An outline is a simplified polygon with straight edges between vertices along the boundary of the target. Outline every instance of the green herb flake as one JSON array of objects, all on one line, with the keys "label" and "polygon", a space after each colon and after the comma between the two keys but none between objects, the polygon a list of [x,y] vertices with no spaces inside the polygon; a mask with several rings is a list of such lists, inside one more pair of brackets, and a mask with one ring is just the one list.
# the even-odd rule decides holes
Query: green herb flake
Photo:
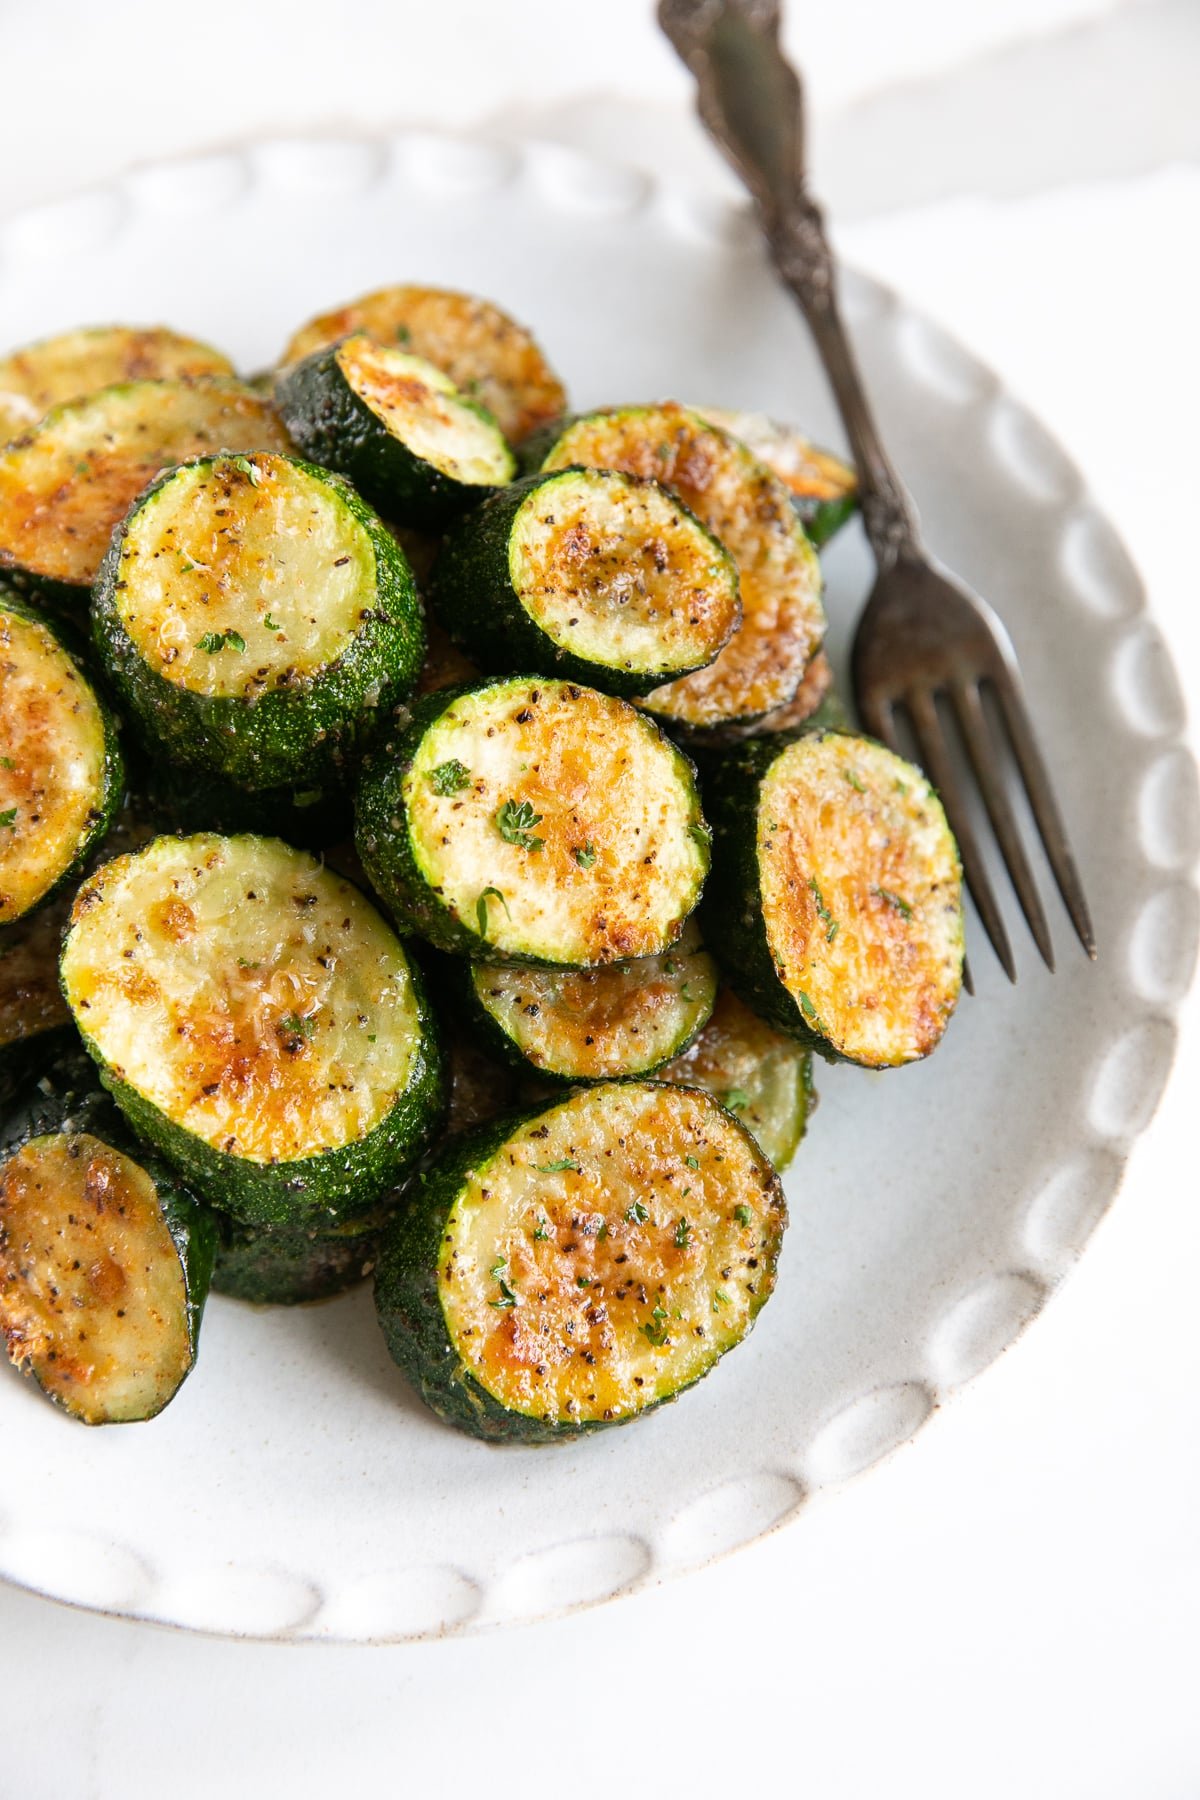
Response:
[{"label": "green herb flake", "polygon": [[239,653],[244,653],[246,648],[245,639],[235,630],[227,630],[224,635],[226,645]]},{"label": "green herb flake", "polygon": [[716,1311],[730,1303],[728,1294],[722,1289],[717,1289],[713,1298],[713,1310]]},{"label": "green herb flake", "polygon": [[90,473],[90,464],[84,460],[75,464],[75,473],[78,475],[86,475]]},{"label": "green herb flake", "polygon": [[808,884],[810,890],[813,895],[816,909],[821,922],[826,928],[825,935],[827,943],[832,943],[837,934],[839,927],[839,922],[835,920],[825,903],[819,886],[815,878],[810,876]]},{"label": "green herb flake", "polygon": [[235,629],[222,632],[207,632],[197,642],[197,647],[209,654],[216,654],[228,646],[238,652],[244,652],[246,647],[244,639]]},{"label": "green herb flake", "polygon": [[734,1209],[733,1217],[738,1224],[743,1227],[749,1227],[752,1223],[752,1215],[751,1210],[746,1204],[739,1204]]},{"label": "green herb flake", "polygon": [[567,1171],[581,1173],[580,1165],[571,1158],[563,1158],[544,1165],[534,1165],[538,1173],[551,1174]]},{"label": "green herb flake", "polygon": [[606,1220],[602,1220],[596,1232],[596,1238],[598,1242],[606,1239],[608,1235],[608,1226]]},{"label": "green herb flake", "polygon": [[745,1110],[749,1105],[749,1096],[745,1090],[736,1087],[725,1091],[722,1097],[722,1104],[728,1109],[734,1111]]},{"label": "green herb flake", "polygon": [[691,1171],[697,1171],[700,1166],[699,1159],[689,1154],[684,1157],[685,1164]]},{"label": "green herb flake", "polygon": [[452,795],[470,786],[472,777],[469,769],[456,759],[452,759],[435,768],[429,775],[428,779],[435,793],[440,796]]},{"label": "green herb flake", "polygon": [[662,1347],[667,1341],[667,1323],[668,1314],[659,1299],[653,1309],[651,1321],[644,1324],[639,1328],[653,1347]]},{"label": "green herb flake", "polygon": [[811,1022],[819,1026],[821,1022],[815,1007],[807,993],[801,990],[798,996],[803,1015]]},{"label": "green herb flake", "polygon": [[479,936],[486,938],[488,929],[488,898],[498,899],[503,906],[506,914],[511,919],[511,915],[504,894],[497,888],[489,886],[482,891],[477,902],[476,913]]},{"label": "green herb flake", "polygon": [[912,908],[910,904],[893,892],[883,888],[877,887],[870,890],[906,920],[911,919],[912,915]]},{"label": "green herb flake", "polygon": [[501,1293],[499,1297],[488,1301],[491,1307],[500,1310],[506,1310],[514,1308],[517,1303],[515,1294],[503,1278],[496,1276]]},{"label": "green herb flake", "polygon": [[283,1017],[280,1021],[280,1029],[290,1036],[306,1039],[311,1038],[317,1028],[315,1019],[301,1015],[294,1012]]},{"label": "green herb flake", "polygon": [[702,823],[694,823],[688,826],[688,835],[707,853],[711,847],[711,833],[708,827]]},{"label": "green herb flake", "polygon": [[843,772],[846,780],[854,790],[861,794],[865,794],[866,790],[860,778],[854,769],[847,768]]},{"label": "green herb flake", "polygon": [[635,1201],[628,1208],[624,1216],[627,1222],[640,1224],[645,1223],[649,1216],[647,1209],[641,1202]]},{"label": "green herb flake", "polygon": [[0,766],[10,770],[14,770],[16,765],[14,761],[9,755],[0,756]]},{"label": "green herb flake", "polygon": [[181,573],[187,573],[194,572],[196,566],[193,562],[187,561],[182,564]]},{"label": "green herb flake", "polygon": [[239,956],[237,960],[238,966],[240,968],[253,971],[258,970],[261,966],[259,962],[252,962],[243,957]]},{"label": "green herb flake", "polygon": [[680,964],[672,958],[668,958],[664,963],[664,973],[669,977],[673,977],[680,972]]},{"label": "green herb flake", "polygon": [[589,870],[595,865],[597,853],[594,845],[589,839],[583,846],[573,848],[572,854],[580,869]]},{"label": "green herb flake", "polygon": [[234,458],[234,465],[250,482],[256,489],[261,484],[261,474],[257,467],[248,457],[240,455]]},{"label": "green herb flake", "polygon": [[576,1286],[583,1289],[590,1287],[591,1283],[588,1277],[581,1275],[576,1278]]},{"label": "green herb flake", "polygon": [[268,611],[264,617],[263,623],[266,628],[273,631],[278,631],[282,629],[279,622],[275,621],[269,611]]},{"label": "green herb flake", "polygon": [[686,1217],[681,1216],[677,1222],[674,1234],[674,1243],[677,1248],[684,1249],[688,1247],[691,1237],[691,1226]]},{"label": "green herb flake", "polygon": [[17,808],[13,807],[0,813],[0,829],[11,829],[15,826],[15,822],[17,817]]},{"label": "green herb flake", "polygon": [[402,323],[395,328],[394,335],[396,343],[403,345],[411,343],[411,330],[407,325]]},{"label": "green herb flake", "polygon": [[507,842],[531,852],[541,851],[544,840],[532,835],[532,830],[542,819],[542,815],[535,812],[529,801],[516,802],[510,799],[504,802],[495,815],[495,825],[501,837]]},{"label": "green herb flake", "polygon": [[548,1228],[548,1220],[543,1216],[537,1222],[533,1235],[534,1240],[539,1242],[548,1241],[550,1234]]}]

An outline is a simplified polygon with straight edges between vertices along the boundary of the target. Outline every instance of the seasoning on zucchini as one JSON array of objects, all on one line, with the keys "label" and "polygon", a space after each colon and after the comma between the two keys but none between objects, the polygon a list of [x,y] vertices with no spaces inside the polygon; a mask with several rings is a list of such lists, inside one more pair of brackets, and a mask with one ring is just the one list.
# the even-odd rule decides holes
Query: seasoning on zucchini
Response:
[{"label": "seasoning on zucchini", "polygon": [[713,1008],[717,989],[716,966],[702,946],[695,920],[690,920],[679,943],[666,953],[617,966],[582,970],[560,970],[474,963],[466,969],[464,984],[468,1006],[491,1044],[510,1059],[555,1079],[575,1083],[646,1075],[684,1050],[704,1025]]},{"label": "seasoning on zucchini", "polygon": [[611,471],[574,468],[547,475],[532,475],[492,496],[451,530],[435,568],[429,594],[431,607],[452,636],[492,669],[507,672],[515,665],[586,682],[630,698],[712,663],[741,620],[737,572],[727,551],[678,499],[654,482]]},{"label": "seasoning on zucchini", "polygon": [[780,1173],[790,1164],[804,1135],[814,1102],[811,1053],[789,1036],[779,1033],[745,1006],[728,987],[721,988],[709,1022],[687,1051],[659,1071],[658,1079],[704,1089],[739,1118]]},{"label": "seasoning on zucchini", "polygon": [[247,1223],[287,1227],[336,1224],[365,1216],[429,1139],[441,1119],[439,1052],[422,989],[398,939],[363,894],[308,855],[271,838],[164,837],[102,866],[79,890],[64,946],[61,973],[68,1004],[107,1085],[135,1128],[184,1172],[205,1198]]},{"label": "seasoning on zucchini", "polygon": [[364,1280],[374,1268],[379,1232],[387,1214],[382,1209],[367,1220],[334,1227],[277,1228],[247,1225],[225,1215],[219,1217],[220,1232],[212,1284],[215,1292],[256,1304],[291,1305],[331,1297]]},{"label": "seasoning on zucchini", "polygon": [[193,457],[217,452],[288,451],[289,442],[272,408],[251,390],[235,381],[139,381],[107,388],[82,400],[55,407],[32,430],[0,452],[0,572],[7,571],[65,601],[84,604],[114,529],[140,491],[159,471]]},{"label": "seasoning on zucchini", "polygon": [[515,476],[515,459],[491,413],[461,394],[446,375],[418,356],[377,344],[360,333],[283,371],[275,389],[282,416],[297,445],[317,461],[346,474],[370,501],[399,524],[432,531]]},{"label": "seasoning on zucchini", "polygon": [[470,689],[435,692],[416,704],[408,730],[369,758],[356,799],[356,842],[371,883],[403,922],[443,950],[492,960],[587,966],[660,953],[676,942],[699,897],[709,859],[708,837],[690,764],[654,723],[624,701],[561,681],[516,676]]},{"label": "seasoning on zucchini", "polygon": [[438,367],[464,395],[479,401],[492,413],[508,441],[516,443],[566,410],[565,391],[530,333],[494,303],[464,293],[406,284],[380,289],[310,321],[293,336],[282,361],[293,364],[355,333],[364,333],[378,343],[409,351]]},{"label": "seasoning on zucchini", "polygon": [[65,635],[0,587],[0,927],[25,916],[74,873],[105,834],[120,803],[124,777],[115,719],[98,697]]},{"label": "seasoning on zucchini", "polygon": [[442,1419],[480,1437],[538,1444],[627,1421],[680,1394],[744,1338],[772,1290],[786,1213],[778,1177],[747,1131],[706,1093],[657,1083],[629,1082],[590,1087],[519,1123],[500,1121],[444,1146],[384,1235],[376,1271],[376,1304],[390,1353]]},{"label": "seasoning on zucchini", "polygon": [[651,692],[642,704],[671,723],[694,731],[758,717],[792,701],[825,630],[819,563],[782,484],[737,441],[676,404],[598,412],[576,419],[559,435],[541,465],[547,471],[576,464],[653,477],[673,491],[725,546],[739,569],[743,621],[727,645],[708,667]]},{"label": "seasoning on zucchini", "polygon": [[797,513],[815,547],[826,544],[857,511],[857,475],[852,467],[831,453],[816,446],[794,429],[759,414],[698,406],[696,413],[744,443],[754,456],[788,487]]},{"label": "seasoning on zucchini", "polygon": [[74,1027],[58,983],[58,954],[69,903],[65,894],[12,925],[0,928],[0,1109],[25,1085],[32,1083],[52,1057],[75,1037]]},{"label": "seasoning on zucchini", "polygon": [[88,1059],[79,1053],[42,1081],[25,1108],[9,1122],[0,1154],[0,1325],[11,1361],[30,1372],[43,1391],[73,1417],[91,1425],[149,1420],[168,1404],[195,1363],[201,1317],[212,1270],[216,1223],[159,1158],[131,1138],[114,1106],[99,1091]]},{"label": "seasoning on zucchini", "polygon": [[117,384],[136,380],[235,375],[233,366],[224,355],[205,344],[162,327],[107,326],[75,329],[31,344],[0,358],[0,445],[34,426],[52,408]]},{"label": "seasoning on zucchini", "polygon": [[262,453],[201,458],[164,473],[135,503],[115,533],[95,584],[92,633],[113,683],[146,740],[177,764],[206,771],[250,790],[288,786],[299,790],[337,781],[380,715],[412,691],[424,652],[420,607],[404,555],[376,516],[340,477],[291,457]]},{"label": "seasoning on zucchini", "polygon": [[747,723],[727,725],[708,732],[690,734],[689,746],[697,750],[723,747],[750,737],[795,730],[804,725],[820,724],[842,728],[848,725],[845,709],[833,687],[833,670],[823,649],[813,658],[792,701],[762,718]]},{"label": "seasoning on zucchini", "polygon": [[748,1002],[763,1016],[825,1055],[880,1069],[923,1058],[937,1045],[957,1000],[962,981],[963,925],[960,860],[940,803],[921,771],[874,741],[840,732],[817,730],[798,738],[753,739],[725,756],[706,788],[716,831],[713,878],[707,898],[706,936]]}]

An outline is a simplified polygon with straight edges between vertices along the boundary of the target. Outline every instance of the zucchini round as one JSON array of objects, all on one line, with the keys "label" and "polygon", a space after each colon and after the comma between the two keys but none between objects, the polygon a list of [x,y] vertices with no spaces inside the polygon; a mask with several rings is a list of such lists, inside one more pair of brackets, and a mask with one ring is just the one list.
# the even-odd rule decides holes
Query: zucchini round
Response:
[{"label": "zucchini round", "polygon": [[337,1228],[305,1227],[293,1229],[250,1226],[223,1215],[219,1219],[220,1230],[212,1285],[214,1292],[256,1304],[291,1305],[332,1297],[365,1279],[374,1268],[379,1232],[385,1216],[382,1212],[365,1223],[358,1220]]},{"label": "zucchini round", "polygon": [[376,1304],[390,1353],[442,1419],[480,1437],[541,1444],[636,1418],[694,1383],[745,1336],[773,1288],[786,1211],[778,1178],[748,1132],[706,1093],[655,1083],[613,1083],[578,1091],[559,1105],[518,1122],[502,1121],[444,1147],[385,1234],[376,1270]]},{"label": "zucchini round", "polygon": [[725,757],[706,790],[713,812],[716,845],[705,935],[754,1010],[828,1057],[883,1069],[925,1057],[940,1040],[961,990],[963,951],[961,875],[957,849],[940,802],[922,772],[873,740],[819,729],[795,739],[753,739]]},{"label": "zucchini round", "polygon": [[83,885],[74,905],[60,965],[64,994],[106,1085],[135,1128],[189,1177],[203,1197],[247,1223],[292,1227],[337,1224],[366,1215],[426,1143],[441,1119],[441,1078],[436,1041],[419,979],[390,928],[360,892],[305,853],[265,837],[156,838],[143,849],[105,864]]},{"label": "zucchini round", "polygon": [[695,920],[690,920],[679,943],[666,953],[613,967],[581,970],[558,970],[476,963],[467,968],[464,982],[468,1006],[499,1053],[547,1077],[571,1083],[647,1075],[684,1050],[702,1028],[713,1009],[717,988],[716,965],[702,946]]},{"label": "zucchini round", "polygon": [[139,381],[113,387],[53,409],[31,431],[0,452],[0,566],[59,600],[84,605],[113,531],[145,484],[166,467],[213,452],[287,451],[290,446],[276,415],[262,398],[236,381]]},{"label": "zucchini round", "polygon": [[210,346],[162,327],[107,326],[76,329],[30,344],[0,359],[0,445],[28,430],[55,406],[81,398],[110,386],[135,380],[218,376],[231,377],[236,373],[228,359]]},{"label": "zucchini round", "polygon": [[277,401],[290,434],[305,453],[348,476],[366,497],[400,525],[431,531],[514,477],[516,462],[495,420],[478,403],[462,396],[447,376],[423,359],[375,343],[360,333],[285,370],[277,380]]},{"label": "zucchini round", "polygon": [[370,881],[400,919],[439,948],[488,960],[587,966],[661,953],[675,942],[699,898],[710,855],[691,765],[653,722],[624,701],[567,683],[520,676],[468,689],[436,692],[418,703],[404,734],[368,759],[356,800],[356,842]]},{"label": "zucchini round", "polygon": [[690,734],[689,745],[697,751],[723,747],[750,737],[796,730],[803,725],[821,724],[842,728],[848,724],[845,710],[833,687],[833,670],[826,654],[822,649],[812,660],[792,701],[762,718],[747,723],[727,725],[709,732]]},{"label": "zucchini round", "polygon": [[729,988],[722,988],[708,1023],[687,1051],[659,1071],[658,1079],[704,1089],[741,1120],[780,1174],[790,1164],[806,1131],[808,1116],[814,1104],[811,1053],[789,1036],[779,1033],[745,1006]]},{"label": "zucchini round", "polygon": [[104,836],[122,799],[124,772],[115,719],[101,701],[63,635],[30,608],[0,590],[0,927],[29,913],[75,873]]},{"label": "zucchini round", "polygon": [[381,715],[412,691],[425,649],[419,602],[404,555],[378,518],[340,477],[291,457],[260,453],[201,458],[166,472],[139,497],[113,536],[93,596],[93,635],[106,669],[145,740],[176,764],[205,771],[251,791],[286,786],[302,790],[335,782]]},{"label": "zucchini round", "polygon": [[658,483],[604,470],[570,469],[526,478],[488,499],[450,532],[437,563],[429,594],[432,609],[451,634],[489,668],[505,673],[515,665],[588,683],[631,698],[711,663],[735,630],[741,616],[736,568],[725,549],[695,517]]},{"label": "zucchini round", "polygon": [[492,302],[454,291],[407,285],[382,288],[312,320],[293,336],[282,361],[297,362],[355,333],[364,333],[376,342],[412,352],[441,369],[462,393],[481,402],[495,418],[506,438],[515,444],[565,411],[566,393],[530,333]]},{"label": "zucchini round", "polygon": [[825,626],[819,563],[792,506],[788,490],[737,441],[679,405],[667,404],[596,413],[576,419],[560,434],[540,466],[546,471],[578,464],[652,477],[673,491],[725,546],[739,572],[743,620],[728,643],[708,667],[651,692],[641,703],[665,721],[691,731],[760,717],[791,701],[823,638]]},{"label": "zucchini round", "polygon": [[857,511],[857,477],[853,467],[826,450],[817,447],[795,429],[757,413],[699,407],[694,409],[700,416],[745,444],[759,462],[772,471],[788,487],[795,509],[813,545],[823,547]]},{"label": "zucchini round", "polygon": [[73,1417],[89,1425],[151,1419],[168,1404],[195,1363],[201,1317],[212,1270],[216,1233],[214,1220],[158,1158],[133,1141],[108,1098],[98,1092],[88,1060],[80,1054],[40,1085],[31,1105],[11,1122],[0,1158],[0,1325],[11,1361],[31,1373],[43,1391]]},{"label": "zucchini round", "polygon": [[75,1037],[74,1027],[58,983],[58,957],[69,902],[64,895],[15,924],[0,929],[0,1109],[27,1083],[31,1083],[53,1057]]}]

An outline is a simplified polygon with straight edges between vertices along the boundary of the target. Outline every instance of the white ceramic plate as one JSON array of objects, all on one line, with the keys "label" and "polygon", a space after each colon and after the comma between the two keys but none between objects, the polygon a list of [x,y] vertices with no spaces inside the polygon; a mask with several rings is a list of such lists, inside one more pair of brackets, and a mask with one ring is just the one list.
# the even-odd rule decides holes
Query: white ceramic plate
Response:
[{"label": "white ceramic plate", "polygon": [[[568,1610],[703,1563],[788,1519],[812,1492],[862,1471],[916,1431],[937,1402],[988,1364],[1023,1327],[1071,1265],[1115,1191],[1129,1144],[1151,1116],[1172,1058],[1174,1008],[1189,980],[1197,936],[1197,898],[1188,876],[1200,831],[1195,768],[1178,741],[1183,705],[1162,641],[1144,615],[1137,576],[1058,447],[982,366],[878,286],[847,276],[845,300],[882,421],[939,552],[995,603],[1013,631],[1093,903],[1102,958],[1090,967],[1055,909],[1060,973],[1046,974],[1018,924],[1020,986],[1009,988],[977,931],[972,938],[978,998],[964,1002],[934,1060],[900,1073],[820,1070],[821,1110],[787,1184],[792,1216],[777,1293],[748,1342],[685,1400],[637,1426],[550,1451],[487,1448],[441,1426],[419,1406],[386,1356],[366,1291],[317,1307],[257,1311],[217,1297],[208,1307],[199,1369],[161,1419],[132,1430],[88,1431],[66,1419],[9,1369],[0,1369],[0,1422],[7,1478],[0,1493],[0,1571],[15,1581],[85,1606],[233,1634],[362,1640],[416,1637]],[[836,444],[840,438],[805,332],[768,271],[746,215],[544,145],[510,150],[415,134],[389,142],[293,142],[145,170],[110,188],[9,221],[0,232],[0,344],[14,344],[84,320],[164,320],[228,348],[249,370],[270,362],[307,314],[389,280],[410,279],[480,290],[532,323],[579,405],[670,395],[773,412]],[[870,571],[857,528],[826,556],[834,655],[840,662]]]}]

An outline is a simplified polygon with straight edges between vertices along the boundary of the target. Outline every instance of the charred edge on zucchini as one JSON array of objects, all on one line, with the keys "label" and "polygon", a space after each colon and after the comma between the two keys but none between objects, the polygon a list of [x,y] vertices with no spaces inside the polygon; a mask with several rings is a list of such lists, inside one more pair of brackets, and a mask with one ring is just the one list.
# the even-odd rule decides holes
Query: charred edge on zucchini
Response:
[{"label": "charred edge on zucchini", "polygon": [[958,997],[962,978],[963,928],[960,869],[956,847],[937,797],[920,771],[876,742],[844,733],[818,730],[793,739],[754,739],[725,756],[706,788],[717,833],[713,880],[706,898],[706,934],[733,982],[756,1011],[827,1057],[884,1069],[926,1056],[939,1041]]},{"label": "charred edge on zucchini", "polygon": [[145,379],[231,377],[236,373],[228,359],[210,346],[162,327],[107,326],[78,329],[32,343],[0,359],[0,445],[31,429],[53,407],[85,397],[109,386]]},{"label": "charred edge on zucchini", "polygon": [[845,709],[833,686],[833,672],[827,656],[822,649],[811,662],[793,700],[787,705],[751,723],[733,724],[708,732],[689,734],[689,747],[695,751],[699,761],[704,750],[722,748],[751,737],[797,730],[803,726],[814,728],[819,725],[838,729],[847,728],[849,723]]},{"label": "charred edge on zucchini", "polygon": [[281,414],[297,444],[317,461],[346,474],[361,492],[398,524],[433,531],[515,475],[515,460],[495,420],[477,403],[462,396],[447,377],[427,361],[357,335],[290,368],[281,375],[276,388]]},{"label": "charred edge on zucchini", "polygon": [[452,529],[437,562],[429,602],[448,632],[498,673],[520,666],[585,682],[630,698],[709,664],[729,640],[741,617],[736,568],[725,549],[683,505],[656,483],[605,470],[570,469],[547,476],[530,476],[493,496]]},{"label": "charred edge on zucchini", "polygon": [[658,1079],[703,1089],[739,1118],[780,1173],[788,1167],[802,1141],[815,1100],[812,1083],[812,1054],[791,1037],[775,1030],[743,1004],[729,988],[722,988],[708,1023],[686,1052],[660,1070]]},{"label": "charred edge on zucchini", "polygon": [[224,778],[249,791],[289,786],[296,807],[305,793],[336,785],[381,716],[410,693],[425,651],[420,606],[404,555],[379,519],[340,478],[310,464],[267,453],[199,459],[165,473],[140,497],[118,529],[100,571],[93,602],[93,636],[112,680],[147,742],[160,748],[170,762]]},{"label": "charred edge on zucchini", "polygon": [[435,1412],[449,1423],[480,1437],[537,1444],[628,1421],[679,1395],[743,1338],[772,1291],[786,1213],[778,1178],[748,1132],[705,1093],[654,1083],[614,1083],[582,1090],[548,1111],[496,1124],[450,1144],[424,1173],[380,1245],[375,1298],[389,1350]]},{"label": "charred edge on zucchini", "polygon": [[675,942],[697,901],[708,865],[708,838],[690,765],[653,722],[619,699],[560,681],[516,677],[470,689],[436,693],[419,702],[403,735],[371,756],[356,802],[356,843],[371,882],[405,924],[443,950],[490,960],[588,966],[659,953]]},{"label": "charred edge on zucchini", "polygon": [[823,547],[857,511],[857,475],[852,467],[829,451],[819,448],[793,428],[760,414],[699,407],[694,409],[700,416],[744,443],[756,458],[783,482],[791,494],[794,507],[815,547]]},{"label": "charred edge on zucchini", "polygon": [[142,850],[107,863],[83,886],[75,902],[62,958],[63,991],[104,1082],[136,1129],[186,1174],[203,1197],[249,1224],[295,1227],[344,1223],[367,1214],[438,1128],[442,1103],[440,1057],[421,983],[390,927],[359,892],[308,855],[271,838],[199,836],[155,839]]}]

